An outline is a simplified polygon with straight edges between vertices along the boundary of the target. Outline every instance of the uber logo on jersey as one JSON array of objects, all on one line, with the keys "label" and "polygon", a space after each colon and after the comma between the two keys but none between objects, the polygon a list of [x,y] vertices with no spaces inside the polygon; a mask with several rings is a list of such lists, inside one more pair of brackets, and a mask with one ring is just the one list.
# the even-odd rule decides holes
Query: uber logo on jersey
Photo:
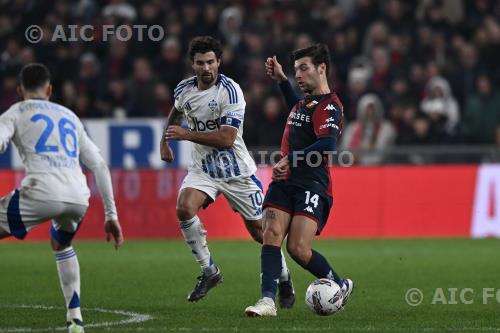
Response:
[{"label": "uber logo on jersey", "polygon": [[219,128],[219,119],[213,120],[209,119],[211,120],[204,121],[200,120],[195,117],[191,118],[190,116],[188,119],[189,128],[191,131],[195,131],[202,132],[208,130],[215,130]]},{"label": "uber logo on jersey", "polygon": [[218,104],[217,103],[213,98],[209,103],[208,106],[213,112],[216,108]]}]

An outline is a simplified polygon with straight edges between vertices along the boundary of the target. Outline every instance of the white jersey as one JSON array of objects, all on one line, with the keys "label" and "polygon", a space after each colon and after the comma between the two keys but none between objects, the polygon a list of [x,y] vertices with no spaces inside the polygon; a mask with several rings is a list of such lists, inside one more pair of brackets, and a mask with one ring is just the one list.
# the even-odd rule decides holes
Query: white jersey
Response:
[{"label": "white jersey", "polygon": [[243,141],[243,123],[246,103],[241,89],[238,84],[226,76],[219,74],[215,84],[207,90],[198,90],[196,77],[191,77],[180,82],[174,91],[175,107],[178,111],[185,113],[190,131],[210,132],[219,130],[220,126],[231,126],[237,129],[237,136],[231,149],[218,149],[205,145],[195,143],[192,154],[192,161],[188,171],[193,172],[202,172],[217,180],[226,180],[251,176],[256,172],[256,166]]},{"label": "white jersey", "polygon": [[87,205],[90,194],[86,181],[79,162],[80,161],[94,172],[98,186],[104,201],[106,219],[117,219],[116,211],[108,168],[106,164],[100,155],[99,150],[87,135],[79,118],[70,110],[62,106],[43,99],[30,99],[15,104],[0,116],[0,154],[6,150],[10,141],[15,144],[26,170],[26,175],[21,184],[24,194],[35,200],[50,201],[56,201]]}]

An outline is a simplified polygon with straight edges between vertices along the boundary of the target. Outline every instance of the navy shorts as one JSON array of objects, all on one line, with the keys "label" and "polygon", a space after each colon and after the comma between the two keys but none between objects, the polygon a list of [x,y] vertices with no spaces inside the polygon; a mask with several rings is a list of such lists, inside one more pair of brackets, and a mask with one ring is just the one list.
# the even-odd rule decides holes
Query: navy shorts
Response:
[{"label": "navy shorts", "polygon": [[318,227],[316,235],[319,235],[327,222],[330,210],[332,206],[332,199],[329,197],[308,189],[303,188],[286,182],[287,181],[275,181],[270,184],[265,197],[263,205],[263,210],[267,207],[272,207],[288,213],[292,216],[298,215],[302,215],[310,218],[316,222]]}]

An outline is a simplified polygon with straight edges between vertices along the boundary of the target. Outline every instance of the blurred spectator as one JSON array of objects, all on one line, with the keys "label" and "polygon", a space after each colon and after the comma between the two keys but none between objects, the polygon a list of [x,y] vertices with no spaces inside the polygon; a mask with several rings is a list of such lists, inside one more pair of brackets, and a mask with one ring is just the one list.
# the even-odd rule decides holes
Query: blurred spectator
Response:
[{"label": "blurred spectator", "polygon": [[156,78],[154,77],[148,60],[144,58],[139,58],[134,63],[133,77],[127,82],[127,88],[130,99],[127,109],[127,115],[130,117],[154,117],[159,115],[157,112],[155,96],[155,86],[157,82]]},{"label": "blurred spectator", "polygon": [[220,17],[219,29],[224,39],[227,44],[234,48],[239,44],[241,37],[241,32],[240,28],[243,20],[242,14],[240,8],[236,7],[227,7],[221,12]]},{"label": "blurred spectator", "polygon": [[283,105],[279,97],[274,96],[270,96],[265,99],[262,112],[259,118],[260,120],[257,125],[256,131],[257,133],[257,144],[261,146],[280,146],[286,120],[286,116],[282,110]]},{"label": "blurred spectator", "polygon": [[438,143],[436,139],[431,132],[431,124],[428,116],[424,114],[418,114],[414,120],[412,126],[413,131],[409,133],[411,133],[411,139],[407,144],[415,144],[420,145],[427,144]]},{"label": "blurred spectator", "polygon": [[495,143],[497,126],[500,125],[500,93],[492,85],[491,80],[486,74],[482,74],[476,79],[477,93],[471,96],[468,101],[465,109],[463,127],[465,141],[473,143],[490,144]]},{"label": "blurred spectator", "polygon": [[344,115],[348,121],[352,121],[357,117],[355,112],[357,109],[359,99],[367,92],[368,88],[368,84],[370,73],[368,69],[362,67],[353,68],[349,73],[348,82],[348,92],[345,101],[344,99],[345,107]]},{"label": "blurred spectator", "polygon": [[128,102],[128,94],[126,85],[124,81],[120,80],[114,80],[109,83],[108,88],[104,97],[99,103],[98,107],[100,108],[103,115],[107,117],[112,117],[119,118],[126,117],[126,113],[124,109]]},{"label": "blurred spectator", "polygon": [[111,0],[107,6],[103,8],[102,14],[105,16],[114,16],[132,21],[137,17],[137,12],[135,8],[124,0]]},{"label": "blurred spectator", "polygon": [[372,49],[372,60],[373,70],[371,86],[374,92],[385,98],[390,86],[392,79],[392,73],[390,67],[390,60],[388,51],[386,47],[377,46]]},{"label": "blurred spectator", "polygon": [[382,47],[386,47],[388,45],[389,37],[389,32],[386,25],[381,21],[377,21],[372,24],[369,28],[364,40],[363,45],[363,50],[365,55],[371,55],[374,48],[378,46]]},{"label": "blurred spectator", "polygon": [[98,111],[91,107],[102,92],[102,88],[100,84],[99,75],[99,63],[95,55],[91,53],[84,53],[80,60],[80,69],[77,87],[78,94],[77,103],[80,107],[80,108],[74,112],[79,116],[84,117],[99,117],[102,116],[96,112]]},{"label": "blurred spectator", "polygon": [[458,129],[458,125],[460,118],[458,103],[452,94],[448,81],[441,77],[433,77],[428,83],[426,87],[426,96],[420,106],[423,112],[429,116],[434,132],[442,134],[442,138],[449,141],[449,139],[456,138]]},{"label": "blurred spectator", "polygon": [[12,75],[13,76],[8,76],[4,77],[1,83],[0,100],[0,111],[2,112],[8,109],[10,106],[18,101],[19,97],[16,90],[17,82],[16,77]]},{"label": "blurred spectator", "polygon": [[458,101],[461,106],[465,106],[468,97],[476,92],[476,79],[480,71],[479,61],[476,48],[472,45],[465,44],[459,50],[460,54],[458,63],[450,75],[451,81],[453,84],[452,88],[456,93]]},{"label": "blurred spectator", "polygon": [[[355,160],[361,164],[376,164],[382,162],[384,157],[383,152],[379,151],[389,147],[395,143],[396,137],[396,132],[392,124],[388,121],[384,119],[384,110],[380,99],[374,94],[367,94],[360,99],[357,110],[357,120],[348,125],[342,137],[341,146],[342,150],[352,150],[355,154]],[[357,156],[356,151],[363,150],[363,154]]]},{"label": "blurred spectator", "polygon": [[180,41],[175,37],[169,37],[162,42],[161,54],[156,64],[155,69],[161,81],[165,82],[170,87],[175,87],[185,76],[185,71],[180,69],[184,69],[185,63],[184,59],[185,57],[183,53],[182,53]]},{"label": "blurred spectator", "polygon": [[170,111],[173,106],[173,97],[171,94],[171,89],[166,85],[162,83],[158,83],[155,87],[156,114],[166,117],[169,115]]},{"label": "blurred spectator", "polygon": [[74,110],[76,103],[77,96],[78,96],[76,88],[72,81],[65,81],[62,86],[61,98],[62,100],[62,105],[72,110]]}]

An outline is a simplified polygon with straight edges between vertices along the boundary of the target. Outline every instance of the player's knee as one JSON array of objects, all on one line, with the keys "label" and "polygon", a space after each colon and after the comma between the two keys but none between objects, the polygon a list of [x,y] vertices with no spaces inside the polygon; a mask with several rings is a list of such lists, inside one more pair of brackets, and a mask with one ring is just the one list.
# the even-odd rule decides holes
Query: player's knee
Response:
[{"label": "player's knee", "polygon": [[176,208],[176,212],[177,216],[180,221],[188,220],[192,218],[196,215],[197,211],[196,207],[195,206],[188,203],[178,203]]},{"label": "player's knee", "polygon": [[287,250],[291,257],[298,263],[302,265],[308,264],[307,263],[309,259],[311,250],[309,246],[303,242],[297,241],[290,241],[290,239],[287,243]]},{"label": "player's knee", "polygon": [[62,244],[52,238],[51,241],[51,246],[54,252],[55,251],[62,251],[70,247],[71,247],[71,242],[70,242],[66,244]]},{"label": "player's knee", "polygon": [[281,231],[280,228],[276,227],[272,225],[268,225],[265,229],[263,235],[263,240],[264,244],[273,245],[281,245],[281,243],[283,236]]}]

